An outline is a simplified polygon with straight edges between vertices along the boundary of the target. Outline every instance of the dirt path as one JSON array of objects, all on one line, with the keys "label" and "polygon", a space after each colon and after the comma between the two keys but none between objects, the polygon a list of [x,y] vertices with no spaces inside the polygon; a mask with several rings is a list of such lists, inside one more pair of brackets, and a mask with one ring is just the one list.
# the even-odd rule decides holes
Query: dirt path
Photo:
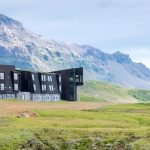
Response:
[{"label": "dirt path", "polygon": [[4,100],[0,100],[0,116],[8,115],[13,114],[11,115],[16,115],[21,113],[24,112],[30,112],[34,109],[59,109],[76,110],[83,110],[94,109],[102,107],[108,105],[110,105],[110,103],[104,102],[72,102],[50,102],[46,103],[42,102],[22,101],[14,101],[9,100],[9,101]]}]

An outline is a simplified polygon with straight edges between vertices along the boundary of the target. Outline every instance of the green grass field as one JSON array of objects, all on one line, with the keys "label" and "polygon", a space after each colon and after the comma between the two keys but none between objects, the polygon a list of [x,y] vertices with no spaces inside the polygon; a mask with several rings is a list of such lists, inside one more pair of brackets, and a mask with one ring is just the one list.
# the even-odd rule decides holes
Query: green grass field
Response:
[{"label": "green grass field", "polygon": [[[33,109],[32,112],[36,113],[36,117],[23,118],[25,117],[18,118],[14,115],[9,114],[9,115],[0,117],[0,150],[14,150],[18,149],[27,150],[60,150],[58,149],[67,150],[71,150],[75,149],[84,150],[102,149],[103,150],[131,150],[137,149],[150,150],[150,104],[140,103],[142,104],[131,104],[111,105],[103,107],[99,109],[89,110],[76,110],[54,109]],[[65,104],[65,102],[62,103]]]},{"label": "green grass field", "polygon": [[[7,101],[5,100],[0,100],[0,150],[150,150],[150,93],[149,91],[133,89],[127,89],[113,84],[109,84],[104,82],[87,81],[84,86],[80,88],[80,102],[52,102],[46,103],[30,102],[11,100]],[[18,117],[18,115],[25,112],[25,113],[29,114],[29,117]],[[126,103],[128,104],[121,104]]]},{"label": "green grass field", "polygon": [[102,101],[113,102],[120,102],[124,103],[137,102],[150,102],[150,91],[145,90],[131,89],[126,88],[118,86],[118,85],[113,84],[100,81],[86,81],[83,87],[82,85],[79,90],[80,92],[80,100],[83,101],[92,101],[98,102]]}]

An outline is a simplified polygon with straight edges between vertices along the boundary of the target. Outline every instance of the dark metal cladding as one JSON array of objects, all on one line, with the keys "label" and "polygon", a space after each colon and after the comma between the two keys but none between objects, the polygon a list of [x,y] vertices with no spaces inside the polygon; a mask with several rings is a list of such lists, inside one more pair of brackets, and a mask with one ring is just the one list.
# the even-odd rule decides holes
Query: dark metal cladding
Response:
[{"label": "dark metal cladding", "polygon": [[15,71],[15,66],[9,65],[0,65],[0,94],[15,94],[20,90],[19,87],[19,80],[20,76],[18,71]]},{"label": "dark metal cladding", "polygon": [[[0,65],[0,98],[9,98],[7,97],[13,98],[17,98],[17,93],[23,94],[27,94],[28,97],[30,97],[30,93],[32,94],[31,96],[33,99],[33,97],[38,100],[40,99],[44,100],[45,98],[48,100],[54,100],[59,97],[61,93],[61,99],[73,101],[77,100],[77,86],[83,85],[83,68],[75,68],[64,70],[57,71],[48,73],[49,72],[32,72],[30,71],[16,70],[14,65]],[[22,93],[23,92],[24,92],[26,93]]]},{"label": "dark metal cladding", "polygon": [[77,86],[83,85],[83,69],[82,67],[80,68],[76,68],[68,69],[64,70],[54,71],[54,73],[61,74],[62,80],[62,88],[61,99],[66,100],[72,101],[76,101],[78,99],[77,94]]},{"label": "dark metal cladding", "polygon": [[44,73],[24,71],[20,71],[21,77],[21,91],[25,92],[29,92],[37,94],[59,94],[60,92],[58,87],[59,85],[57,79],[57,74],[51,73]]}]

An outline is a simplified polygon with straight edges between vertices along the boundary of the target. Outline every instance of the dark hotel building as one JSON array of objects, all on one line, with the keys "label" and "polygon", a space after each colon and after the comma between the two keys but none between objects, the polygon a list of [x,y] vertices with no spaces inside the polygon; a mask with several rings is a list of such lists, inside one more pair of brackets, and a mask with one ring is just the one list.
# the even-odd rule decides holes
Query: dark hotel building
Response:
[{"label": "dark hotel building", "polygon": [[53,72],[36,72],[20,70],[15,69],[15,66],[11,65],[0,65],[0,99],[12,99],[16,98],[24,100],[43,101],[58,101],[62,99],[63,100],[74,101],[78,100],[77,91],[77,86],[83,85],[83,68],[75,68],[64,70],[57,71]]}]

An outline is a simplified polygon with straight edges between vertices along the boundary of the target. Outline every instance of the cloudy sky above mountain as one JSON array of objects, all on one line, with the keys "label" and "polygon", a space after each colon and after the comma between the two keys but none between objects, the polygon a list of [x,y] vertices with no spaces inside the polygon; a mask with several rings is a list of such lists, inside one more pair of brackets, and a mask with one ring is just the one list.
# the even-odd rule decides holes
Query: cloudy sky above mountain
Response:
[{"label": "cloudy sky above mountain", "polygon": [[67,0],[6,0],[0,0],[0,13],[6,15],[15,19],[23,23],[25,27],[29,28],[29,29],[50,39],[50,38],[61,41],[68,41],[81,44],[89,44],[101,49],[104,51],[112,53],[118,50],[122,52],[127,53],[132,57],[134,61],[146,63],[145,64],[150,67],[150,29],[149,31],[150,23],[150,0],[128,0],[124,1],[118,0]]}]

